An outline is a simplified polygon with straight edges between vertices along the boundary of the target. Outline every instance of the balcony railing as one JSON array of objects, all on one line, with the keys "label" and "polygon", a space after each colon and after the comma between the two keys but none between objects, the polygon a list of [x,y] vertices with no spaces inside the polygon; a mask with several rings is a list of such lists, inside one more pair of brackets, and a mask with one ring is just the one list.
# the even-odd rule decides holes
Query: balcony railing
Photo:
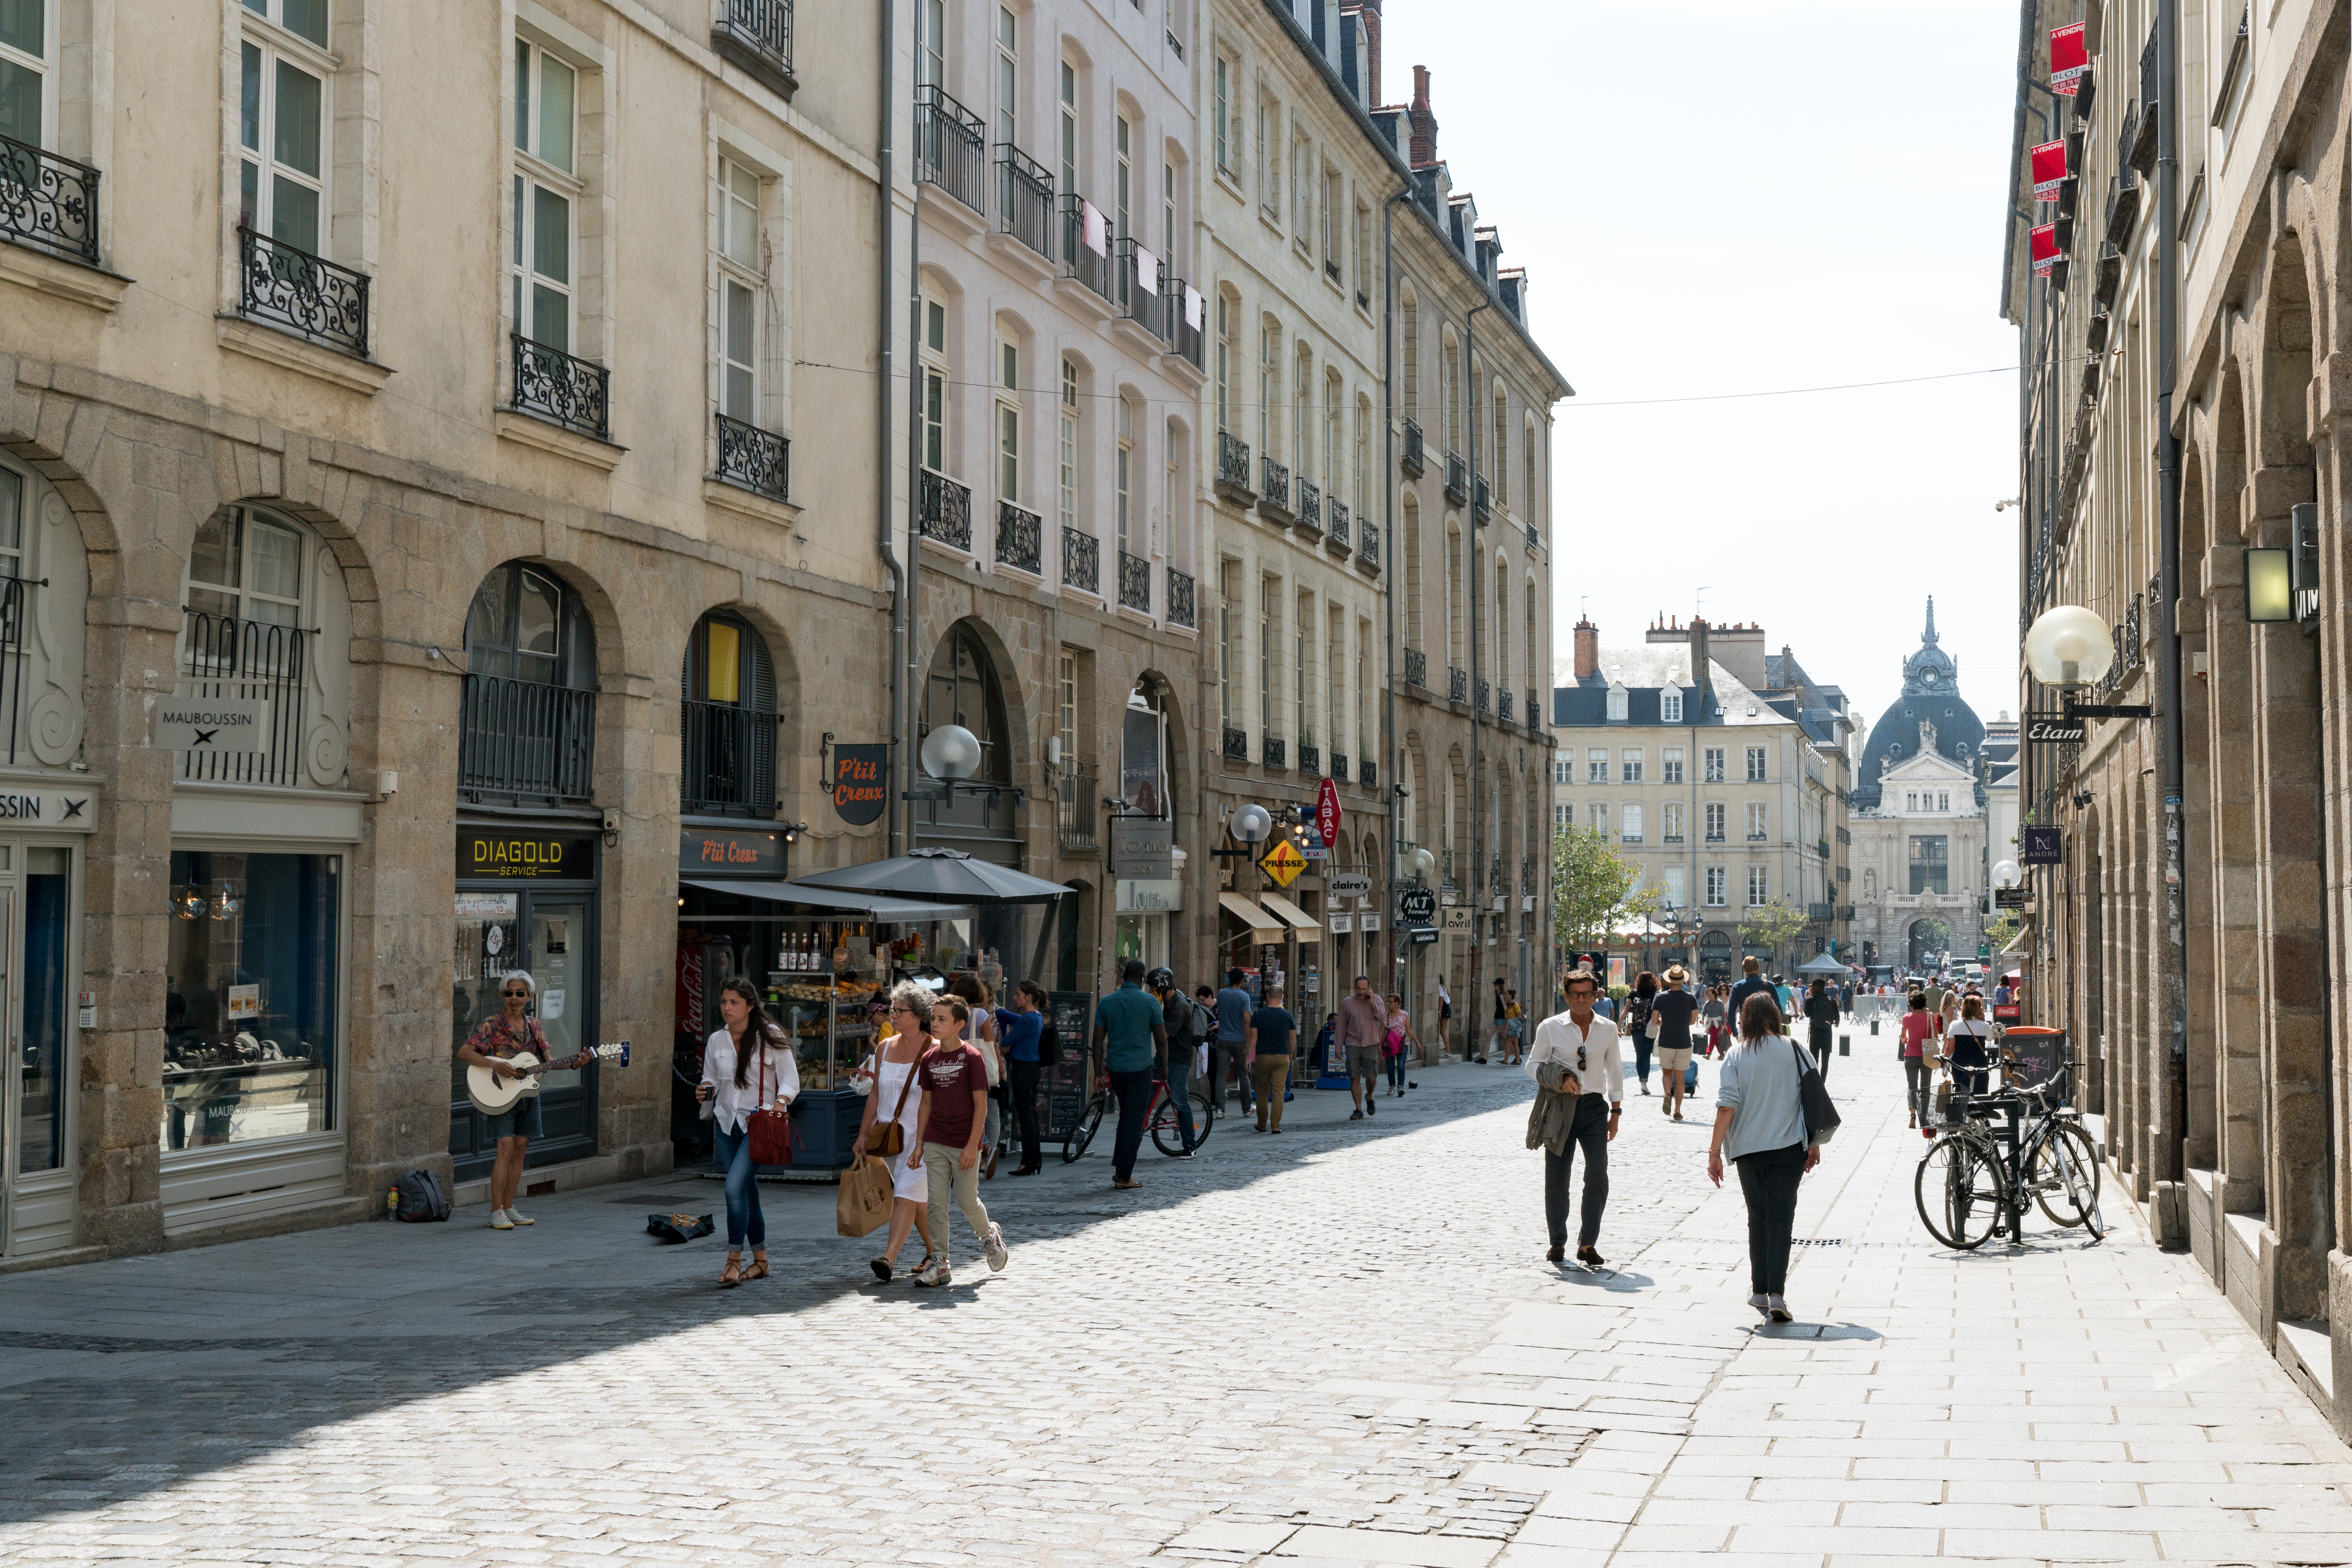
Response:
[{"label": "balcony railing", "polygon": [[1298,500],[1295,514],[1296,523],[1302,529],[1320,531],[1322,525],[1322,496],[1318,486],[1302,476],[1297,481]]},{"label": "balcony railing", "polygon": [[1368,790],[1377,788],[1378,784],[1378,775],[1377,763],[1372,760],[1367,759],[1361,762],[1360,769],[1360,781],[1362,786]]},{"label": "balcony railing", "polygon": [[1328,542],[1343,553],[1351,543],[1351,515],[1349,507],[1335,496],[1329,499],[1328,504],[1327,538]]},{"label": "balcony railing", "polygon": [[1286,742],[1285,739],[1268,734],[1264,734],[1261,742],[1261,758],[1263,765],[1268,769],[1278,770],[1286,768]]},{"label": "balcony railing", "polygon": [[1167,619],[1171,625],[1197,629],[1197,615],[1195,600],[1195,580],[1192,575],[1171,569],[1168,571],[1168,605]]},{"label": "balcony railing", "polygon": [[1444,456],[1444,492],[1447,500],[1457,505],[1466,504],[1470,499],[1465,465],[1458,455],[1449,451]]},{"label": "balcony railing", "polygon": [[917,177],[932,184],[974,211],[985,213],[987,154],[984,121],[934,84],[925,84],[916,90],[914,128]]},{"label": "balcony railing", "polygon": [[772,818],[776,806],[776,770],[779,715],[733,703],[686,700],[681,709],[681,806],[685,812]]},{"label": "balcony railing", "polygon": [[1832,921],[1835,917],[1835,906],[1830,903],[1809,903],[1807,907],[1807,917],[1809,921],[1823,922]]},{"label": "balcony railing", "polygon": [[1099,542],[1092,536],[1065,525],[1062,530],[1062,582],[1064,587],[1099,595]]},{"label": "balcony railing", "polygon": [[1146,276],[1138,241],[1124,237],[1114,244],[1113,262],[1121,317],[1130,321],[1156,337],[1164,338],[1166,284],[1164,265],[1154,258],[1150,275]]},{"label": "balcony railing", "polygon": [[609,438],[609,370],[518,334],[510,334],[514,369],[512,407],[602,440]]},{"label": "balcony railing", "polygon": [[926,468],[920,476],[919,525],[921,535],[967,553],[971,550],[971,493],[968,487]]},{"label": "balcony railing", "polygon": [[782,502],[789,501],[789,439],[719,413],[717,417],[718,478]]},{"label": "balcony railing", "polygon": [[1402,422],[1400,465],[1404,473],[1413,478],[1423,474],[1425,463],[1423,430],[1414,421],[1408,419]]},{"label": "balcony railing", "polygon": [[7,763],[17,763],[23,715],[26,634],[33,591],[43,584],[10,576],[0,579],[0,730],[5,730]]},{"label": "balcony railing", "polygon": [[1099,847],[1097,833],[1097,774],[1092,770],[1077,767],[1066,767],[1056,772],[1055,781],[1057,836],[1060,850],[1066,854],[1094,853]]},{"label": "balcony railing", "polygon": [[1531,688],[1526,692],[1526,722],[1530,731],[1540,728],[1542,721],[1542,709],[1540,700],[1540,689]]},{"label": "balcony railing", "polygon": [[996,563],[1042,576],[1042,517],[1007,501],[1000,501],[995,554]]},{"label": "balcony railing", "polygon": [[995,150],[999,189],[998,229],[1024,244],[1050,263],[1055,258],[1053,222],[1055,200],[1055,178],[1046,168],[1009,143],[998,143]]},{"label": "balcony railing", "polygon": [[1476,683],[1476,699],[1475,705],[1477,711],[1484,713],[1489,711],[1491,707],[1492,694],[1490,682],[1482,677]]},{"label": "balcony railing", "polygon": [[725,52],[742,58],[755,69],[763,69],[779,77],[788,94],[798,87],[793,71],[793,0],[723,0],[714,23],[712,41]]},{"label": "balcony railing", "polygon": [[1481,522],[1491,517],[1490,489],[1488,481],[1482,476],[1475,480],[1475,490],[1474,518]]},{"label": "balcony railing", "polygon": [[1426,689],[1427,684],[1427,662],[1425,651],[1407,647],[1403,651],[1404,679],[1408,684]]},{"label": "balcony railing", "polygon": [[[1116,300],[1108,256],[1096,251],[1084,242],[1084,209],[1090,205],[1076,193],[1061,195],[1061,268],[1064,276],[1076,278],[1085,288],[1108,301]],[[1105,224],[1108,238],[1108,220],[1097,215],[1097,221]]]},{"label": "balcony railing", "polygon": [[470,797],[497,796],[519,800],[581,801],[593,792],[596,693],[545,683],[468,673],[461,693],[459,791]]},{"label": "balcony railing", "polygon": [[1135,610],[1148,615],[1151,607],[1151,567],[1149,560],[1119,551],[1118,554],[1118,602],[1122,607]]},{"label": "balcony railing", "polygon": [[1302,742],[1298,750],[1298,768],[1300,772],[1310,775],[1320,776],[1320,760],[1319,748],[1310,743]]},{"label": "balcony railing", "polygon": [[0,135],[0,237],[51,251],[94,267],[100,265],[99,169]]},{"label": "balcony railing", "polygon": [[1541,538],[1537,527],[1533,522],[1527,522],[1525,526],[1527,547],[1531,552],[1541,549]]},{"label": "balcony railing", "polygon": [[1222,726],[1222,754],[1224,759],[1244,762],[1248,760],[1246,731],[1228,725]]},{"label": "balcony railing", "polygon": [[238,230],[241,254],[239,313],[362,358],[369,353],[370,278],[241,226]]},{"label": "balcony railing", "polygon": [[[265,709],[263,732],[253,749],[220,752],[192,750],[181,754],[181,779],[290,786],[299,784],[304,736],[304,710],[313,633],[295,627],[233,618],[184,609],[178,675],[189,698],[210,702],[259,702]],[[0,650],[20,656],[10,662],[8,702],[13,710],[19,700],[23,671],[22,650],[30,605],[29,584],[11,579],[0,602]],[[10,723],[12,759],[16,723]]]},{"label": "balcony railing", "polygon": [[1346,782],[1349,776],[1349,759],[1346,753],[1335,752],[1331,760],[1330,776],[1340,782]]},{"label": "balcony railing", "polygon": [[1502,724],[1511,724],[1514,721],[1514,694],[1509,689],[1506,688],[1499,691],[1497,699],[1497,718]]},{"label": "balcony railing", "polygon": [[1169,279],[1160,300],[1165,310],[1165,324],[1161,335],[1178,353],[1199,371],[1205,366],[1202,331],[1187,319],[1185,299],[1188,283],[1181,279]]},{"label": "balcony railing", "polygon": [[1749,831],[1746,837],[1746,841],[1752,843],[1769,842],[1769,834],[1761,831]]},{"label": "balcony railing", "polygon": [[1727,836],[1725,832],[1718,830],[1709,830],[1705,834],[1704,842],[1710,843],[1722,843],[1727,842]]},{"label": "balcony railing", "polygon": [[1357,554],[1359,562],[1377,572],[1380,568],[1381,538],[1380,524],[1368,516],[1359,520]]},{"label": "balcony railing", "polygon": [[1469,676],[1467,670],[1455,667],[1448,667],[1447,699],[1452,701],[1466,703],[1469,699]]},{"label": "balcony railing", "polygon": [[1247,443],[1221,429],[1217,437],[1218,468],[1217,482],[1246,492],[1250,490],[1250,448]]},{"label": "balcony railing", "polygon": [[1262,458],[1261,462],[1261,481],[1258,492],[1260,508],[1287,512],[1290,508],[1290,474],[1286,467],[1276,462],[1270,458]]}]

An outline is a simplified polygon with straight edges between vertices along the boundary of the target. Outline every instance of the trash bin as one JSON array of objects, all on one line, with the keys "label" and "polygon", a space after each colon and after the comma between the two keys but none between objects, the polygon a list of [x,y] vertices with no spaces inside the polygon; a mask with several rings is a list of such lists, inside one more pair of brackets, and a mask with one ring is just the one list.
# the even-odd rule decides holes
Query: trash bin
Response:
[{"label": "trash bin", "polygon": [[1851,1056],[1851,1034],[1841,1033],[1839,1037],[1839,1043],[1838,1054],[1842,1057]]}]

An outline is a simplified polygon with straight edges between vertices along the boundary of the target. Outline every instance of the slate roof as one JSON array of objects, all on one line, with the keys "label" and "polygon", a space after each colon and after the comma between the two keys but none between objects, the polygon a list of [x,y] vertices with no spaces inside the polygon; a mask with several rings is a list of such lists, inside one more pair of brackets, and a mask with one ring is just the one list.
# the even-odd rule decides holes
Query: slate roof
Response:
[{"label": "slate roof", "polygon": [[[1553,723],[1556,729],[1617,729],[1663,726],[1660,700],[1672,675],[1683,677],[1677,687],[1688,694],[1687,674],[1691,661],[1687,645],[1644,645],[1601,647],[1598,654],[1599,673],[1580,681],[1572,676],[1572,662],[1556,668]],[[1685,700],[1685,726],[1729,727],[1790,722],[1795,715],[1759,696],[1717,662],[1710,660],[1710,690],[1700,711],[1694,717]],[[1607,694],[1612,682],[1625,686],[1628,696],[1628,718],[1621,723],[1612,725],[1607,717]]]}]

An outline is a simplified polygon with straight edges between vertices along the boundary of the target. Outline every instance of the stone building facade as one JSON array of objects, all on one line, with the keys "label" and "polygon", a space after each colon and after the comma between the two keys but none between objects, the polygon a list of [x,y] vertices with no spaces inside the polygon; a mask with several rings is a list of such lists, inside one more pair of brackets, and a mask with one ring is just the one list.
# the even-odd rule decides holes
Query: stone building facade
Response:
[{"label": "stone building facade", "polygon": [[[2352,489],[2345,388],[2347,152],[2342,128],[2352,112],[2344,8],[2310,0],[2254,6],[2181,5],[2175,37],[2158,37],[2154,0],[2123,0],[2090,9],[2091,93],[2053,100],[2034,52],[2049,28],[2084,18],[2075,7],[2030,1],[2021,7],[2016,205],[2060,226],[2064,256],[2049,278],[2030,275],[2021,217],[2012,222],[2003,313],[2019,327],[2029,375],[2020,441],[2021,628],[2052,606],[2084,605],[2113,626],[2112,667],[2091,700],[2159,708],[2168,674],[2178,679],[2180,764],[2178,814],[2168,813],[2164,719],[2093,719],[2080,744],[2034,743],[2032,721],[2060,707],[2061,693],[2022,678],[2021,819],[2062,833],[2061,864],[2029,868],[2028,992],[2037,1021],[2067,1026],[2088,1069],[2084,1089],[2117,1180],[2168,1244],[2186,1247],[2341,1430],[2352,1431],[2352,1079],[2343,1058],[2352,1010],[2336,978],[2347,971],[2346,690],[2343,513]],[[2075,175],[2055,205],[2033,208],[2026,144],[2075,137]],[[2273,618],[2247,587],[2248,549],[2286,549],[2297,591]],[[2167,843],[2177,835],[2181,911],[2175,945]],[[2165,550],[2168,484],[2177,484],[2177,556]],[[2177,303],[2169,365],[2160,314],[2168,285]],[[2167,623],[2178,628],[2178,669],[2165,670]],[[2174,474],[2159,461],[2166,437],[2179,443]],[[2168,158],[2176,205],[2161,205]]]}]

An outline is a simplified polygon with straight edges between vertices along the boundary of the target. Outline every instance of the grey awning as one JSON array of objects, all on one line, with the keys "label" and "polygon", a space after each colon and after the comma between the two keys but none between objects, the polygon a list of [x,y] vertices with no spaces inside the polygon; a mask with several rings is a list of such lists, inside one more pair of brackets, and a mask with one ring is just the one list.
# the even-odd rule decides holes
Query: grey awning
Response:
[{"label": "grey awning", "polygon": [[813,909],[862,915],[875,921],[905,923],[973,917],[971,906],[931,903],[810,888],[799,883],[768,879],[736,880],[680,879],[680,887]]}]

